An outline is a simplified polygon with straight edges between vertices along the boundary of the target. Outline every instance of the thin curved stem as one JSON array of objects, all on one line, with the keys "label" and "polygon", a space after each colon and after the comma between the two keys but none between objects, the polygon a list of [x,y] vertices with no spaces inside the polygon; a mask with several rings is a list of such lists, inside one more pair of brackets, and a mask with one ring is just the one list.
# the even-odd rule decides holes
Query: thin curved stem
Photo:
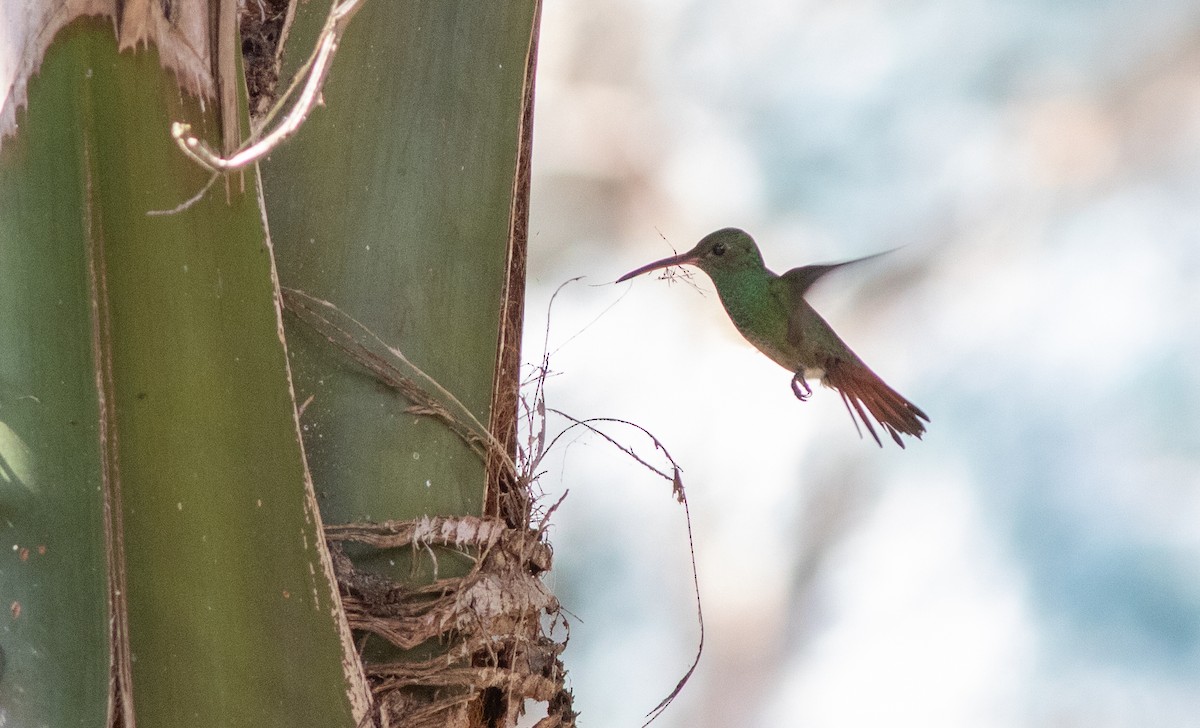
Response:
[{"label": "thin curved stem", "polygon": [[[191,125],[183,122],[172,122],[171,134],[179,147],[189,158],[212,172],[230,172],[252,164],[265,156],[298,130],[312,110],[320,101],[322,88],[342,36],[351,18],[361,7],[364,0],[344,0],[331,8],[313,53],[300,71],[299,78],[307,72],[307,78],[294,105],[275,128],[263,135],[255,134],[232,155],[226,158],[214,151],[208,143],[191,133]],[[296,86],[294,82],[285,96],[289,96]]]}]

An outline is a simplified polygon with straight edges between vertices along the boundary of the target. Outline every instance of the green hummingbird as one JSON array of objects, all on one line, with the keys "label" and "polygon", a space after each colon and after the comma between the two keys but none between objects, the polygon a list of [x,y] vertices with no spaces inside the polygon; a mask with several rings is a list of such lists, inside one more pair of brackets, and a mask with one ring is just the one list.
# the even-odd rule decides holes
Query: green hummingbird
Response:
[{"label": "green hummingbird", "polygon": [[925,413],[886,384],[842,340],[803,297],[810,287],[822,276],[840,267],[869,258],[794,268],[780,276],[767,269],[754,239],[738,228],[725,228],[705,236],[692,250],[645,265],[619,278],[618,283],[656,269],[686,264],[699,268],[713,280],[721,301],[737,329],[752,345],[793,374],[791,385],[796,398],[805,402],[813,392],[807,380],[820,378],[825,385],[837,389],[857,430],[859,419],[881,447],[882,443],[870,418],[879,423],[902,449],[901,433],[920,438],[929,419]]}]

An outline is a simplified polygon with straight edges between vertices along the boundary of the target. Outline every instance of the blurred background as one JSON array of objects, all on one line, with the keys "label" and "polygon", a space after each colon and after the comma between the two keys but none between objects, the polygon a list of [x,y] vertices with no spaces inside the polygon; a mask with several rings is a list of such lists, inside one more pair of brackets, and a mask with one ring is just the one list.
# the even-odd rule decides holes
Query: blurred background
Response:
[{"label": "blurred background", "polygon": [[[706,631],[705,653],[693,680],[656,726],[1200,726],[1200,4],[1185,0],[1012,1],[550,0],[545,4],[538,73],[525,359],[534,363],[548,350],[547,404],[574,417],[620,417],[649,429],[681,464],[692,513]],[[699,638],[684,519],[668,484],[598,437],[576,428],[559,439],[542,465],[547,502],[570,493],[551,521],[557,562],[550,584],[573,617],[566,659],[583,727],[638,726],[688,669]],[[668,282],[649,275],[615,286],[615,278],[726,225],[749,230],[773,270],[901,249],[823,279],[809,299],[873,370],[932,417],[927,436],[904,449],[859,438],[836,392],[822,388],[805,404],[791,396],[788,374],[739,338],[703,273]],[[657,464],[666,463],[647,438],[631,428],[607,424],[604,430]],[[551,414],[549,435],[568,424]]]}]

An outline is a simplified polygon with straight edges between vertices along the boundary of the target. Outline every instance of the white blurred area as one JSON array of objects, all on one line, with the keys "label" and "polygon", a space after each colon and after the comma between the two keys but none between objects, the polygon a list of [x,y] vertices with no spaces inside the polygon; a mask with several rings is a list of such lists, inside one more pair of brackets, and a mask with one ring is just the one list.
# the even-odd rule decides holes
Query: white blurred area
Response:
[{"label": "white blurred area", "polygon": [[[649,429],[682,465],[694,523],[706,632],[705,654],[695,676],[656,726],[948,727],[1200,725],[1200,255],[1200,5],[1193,2],[873,1],[552,0],[545,5],[539,56],[525,359],[541,357],[550,295],[568,278],[551,311],[547,405],[577,417],[617,417]],[[698,636],[683,517],[669,486],[598,437],[576,429],[559,440],[543,467],[548,501],[571,492],[552,520],[557,563],[550,585],[575,618],[565,657],[582,727],[638,727],[690,665]],[[815,290],[813,303],[871,367],[932,417],[927,436],[903,449],[859,439],[836,393],[822,388],[805,404],[794,400],[785,373],[738,337],[703,274],[671,282],[648,276],[611,286],[617,276],[732,224],[752,232],[773,270],[903,248],[887,257],[834,273]],[[660,465],[651,442],[630,427],[604,429]],[[550,435],[567,424],[551,416]]]}]

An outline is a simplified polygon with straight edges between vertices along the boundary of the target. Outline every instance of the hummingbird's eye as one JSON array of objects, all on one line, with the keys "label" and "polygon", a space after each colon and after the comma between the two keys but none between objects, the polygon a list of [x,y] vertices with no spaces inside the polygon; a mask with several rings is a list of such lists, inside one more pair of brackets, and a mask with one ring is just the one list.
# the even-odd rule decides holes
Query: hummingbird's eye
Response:
[{"label": "hummingbird's eye", "polygon": [[713,245],[711,252],[715,255],[722,256],[726,251],[726,246],[722,242],[718,242]]}]

